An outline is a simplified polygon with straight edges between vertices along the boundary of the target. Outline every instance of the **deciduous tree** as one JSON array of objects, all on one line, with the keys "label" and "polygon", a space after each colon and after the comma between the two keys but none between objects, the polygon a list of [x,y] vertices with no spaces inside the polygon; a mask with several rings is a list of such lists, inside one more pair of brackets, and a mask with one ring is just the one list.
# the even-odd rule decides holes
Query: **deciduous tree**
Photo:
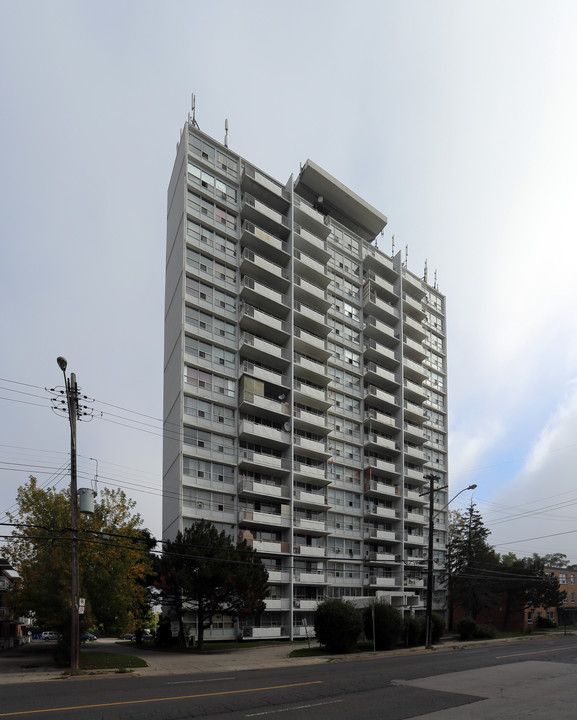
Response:
[{"label": "deciduous tree", "polygon": [[[146,575],[151,563],[149,551],[150,535],[141,528],[141,517],[133,512],[136,504],[121,491],[102,488],[92,515],[80,514],[78,527],[79,549],[80,595],[86,600],[85,613],[81,619],[85,627],[95,624],[111,631],[118,631],[130,623],[145,599],[146,589],[137,581]],[[58,491],[54,488],[40,488],[32,476],[27,484],[19,488],[16,501],[19,510],[8,514],[9,521],[15,525],[6,547],[6,554],[22,579],[14,598],[20,613],[33,615],[37,624],[59,630],[66,636],[69,626],[70,608],[71,528],[70,493],[66,490]]]}]

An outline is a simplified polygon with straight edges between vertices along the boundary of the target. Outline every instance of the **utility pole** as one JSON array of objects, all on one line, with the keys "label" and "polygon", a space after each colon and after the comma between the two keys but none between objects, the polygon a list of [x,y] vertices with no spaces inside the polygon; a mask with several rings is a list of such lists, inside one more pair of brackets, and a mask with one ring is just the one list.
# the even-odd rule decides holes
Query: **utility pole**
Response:
[{"label": "utility pole", "polygon": [[79,672],[79,652],[80,648],[79,629],[79,558],[78,535],[78,502],[77,479],[76,421],[78,412],[78,391],[75,373],[70,373],[70,380],[66,376],[67,360],[62,357],[58,357],[57,362],[64,375],[70,431],[71,453],[70,487],[71,509],[71,582],[70,667],[71,673]]},{"label": "utility pole", "polygon": [[425,647],[428,649],[432,647],[432,613],[434,576],[433,565],[434,512],[434,491],[435,493],[434,482],[440,478],[431,474],[424,477],[429,480],[429,518],[427,568],[427,583],[426,606],[426,620]]}]

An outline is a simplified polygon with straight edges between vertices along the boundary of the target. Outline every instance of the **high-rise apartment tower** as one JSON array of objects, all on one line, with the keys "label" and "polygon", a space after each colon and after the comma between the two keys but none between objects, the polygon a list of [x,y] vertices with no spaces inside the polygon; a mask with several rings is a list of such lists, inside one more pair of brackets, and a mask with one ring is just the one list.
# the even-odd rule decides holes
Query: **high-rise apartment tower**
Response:
[{"label": "high-rise apartment tower", "polygon": [[[425,611],[429,474],[435,474],[437,486],[447,486],[445,300],[438,290],[407,269],[400,253],[390,256],[375,245],[388,219],[310,159],[295,177],[282,184],[199,130],[190,116],[181,134],[168,194],[165,327],[163,532],[166,539],[203,517],[236,539],[243,538],[259,552],[269,572],[271,591],[265,614],[236,628],[226,617],[212,629],[212,637],[290,637],[305,634],[319,600],[332,597],[355,598],[384,597],[407,612]],[[444,563],[447,495],[445,488],[435,493],[434,568]],[[440,585],[434,596],[434,608],[442,609],[445,593]]]}]

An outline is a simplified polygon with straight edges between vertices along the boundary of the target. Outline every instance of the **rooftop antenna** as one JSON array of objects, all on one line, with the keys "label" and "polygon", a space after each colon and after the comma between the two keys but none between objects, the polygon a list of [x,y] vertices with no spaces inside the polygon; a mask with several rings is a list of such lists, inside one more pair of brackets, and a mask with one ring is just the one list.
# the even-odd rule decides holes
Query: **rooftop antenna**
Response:
[{"label": "rooftop antenna", "polygon": [[428,262],[425,258],[424,273],[423,279],[425,283],[428,283]]},{"label": "rooftop antenna", "polygon": [[392,248],[391,257],[394,257],[395,253],[395,236],[393,233],[392,238]]},{"label": "rooftop antenna", "polygon": [[434,289],[437,290],[438,290],[437,273],[437,269],[435,269],[434,274]]},{"label": "rooftop antenna", "polygon": [[224,146],[228,148],[228,131],[229,127],[228,123],[228,119],[225,119],[225,131]]},{"label": "rooftop antenna", "polygon": [[192,124],[194,128],[200,129],[198,124],[196,121],[195,109],[196,103],[195,95],[196,94],[192,93],[191,98],[192,120]]},{"label": "rooftop antenna", "polygon": [[408,266],[408,243],[405,247],[405,261],[404,265],[406,269]]}]

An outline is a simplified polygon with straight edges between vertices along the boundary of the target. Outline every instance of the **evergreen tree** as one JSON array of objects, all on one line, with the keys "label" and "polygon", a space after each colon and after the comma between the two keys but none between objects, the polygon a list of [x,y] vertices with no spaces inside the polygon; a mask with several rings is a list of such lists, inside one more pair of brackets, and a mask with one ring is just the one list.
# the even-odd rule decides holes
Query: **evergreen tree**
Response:
[{"label": "evergreen tree", "polygon": [[158,559],[155,585],[163,606],[173,610],[179,625],[179,644],[185,647],[188,643],[184,620],[187,612],[194,612],[197,619],[198,647],[203,648],[205,630],[211,627],[216,615],[228,615],[236,618],[264,611],[267,589],[268,574],[262,562],[253,549],[243,541],[235,545],[224,531],[219,532],[210,521],[201,520],[176,535],[176,540],[165,542],[162,556]]}]

